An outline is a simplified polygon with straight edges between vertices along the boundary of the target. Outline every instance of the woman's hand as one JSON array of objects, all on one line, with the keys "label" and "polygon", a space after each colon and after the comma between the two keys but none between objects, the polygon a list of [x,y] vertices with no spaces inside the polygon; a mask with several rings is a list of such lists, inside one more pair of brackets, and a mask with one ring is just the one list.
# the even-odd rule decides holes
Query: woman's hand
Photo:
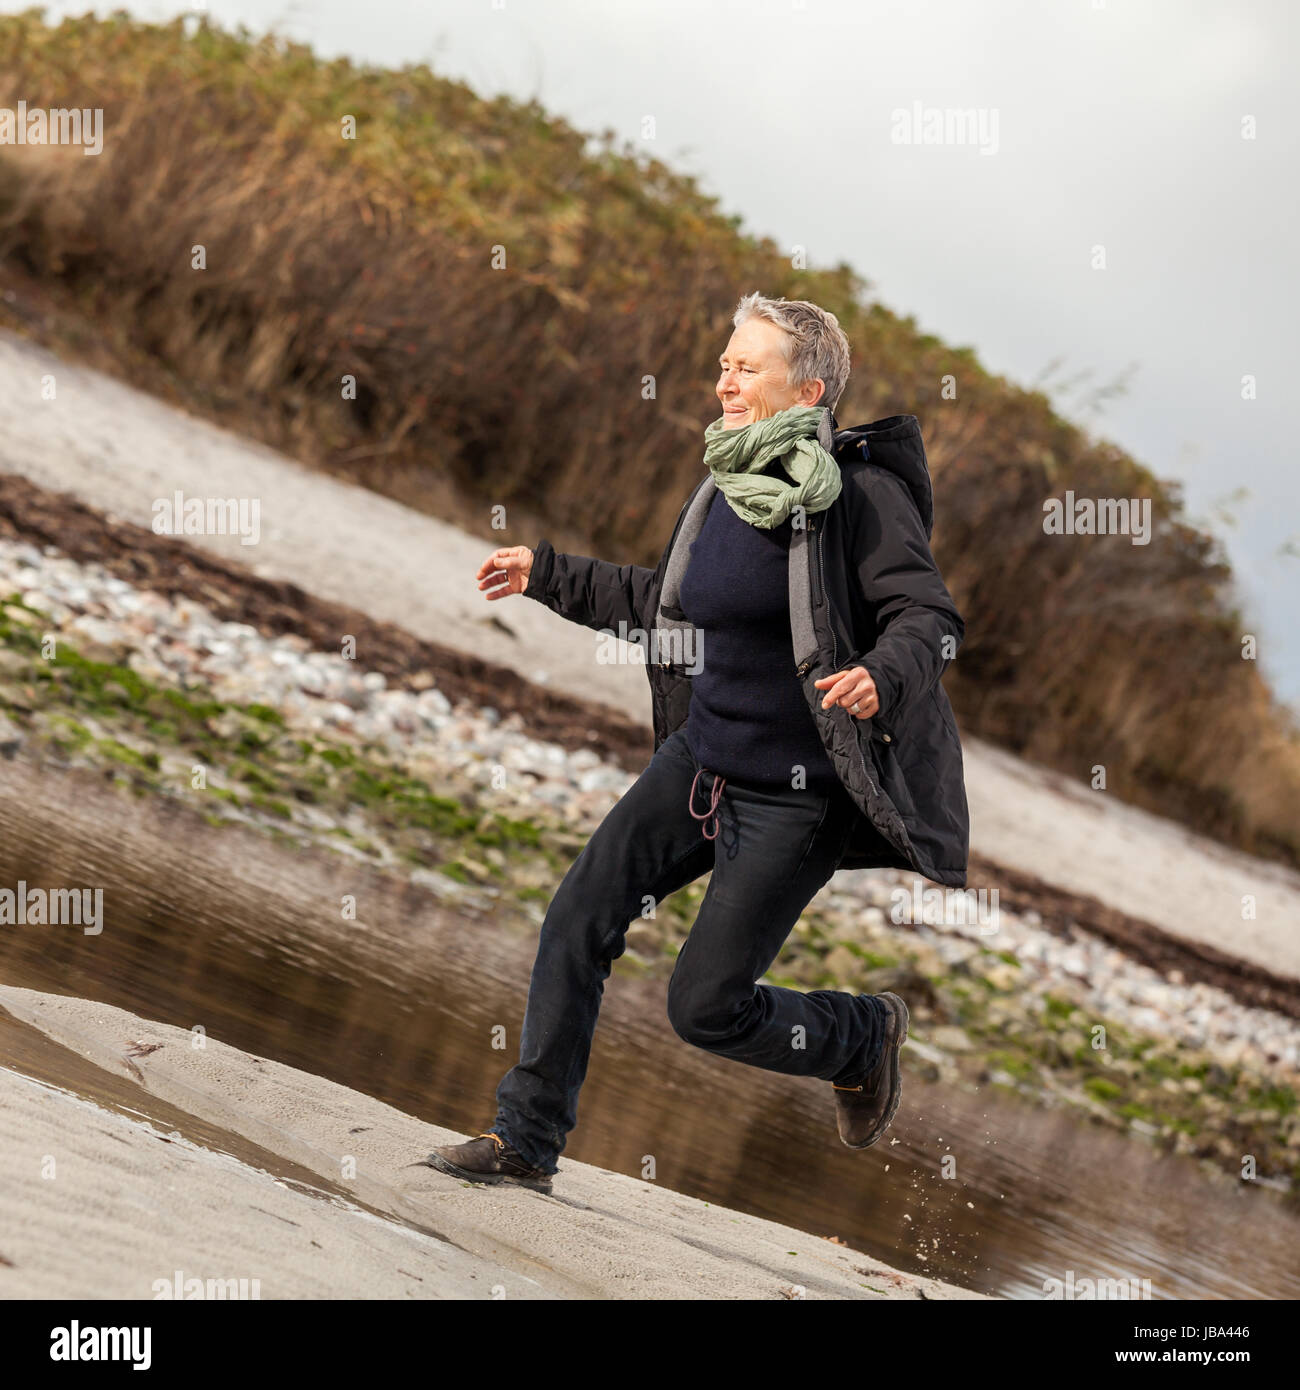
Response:
[{"label": "woman's hand", "polygon": [[477,574],[477,586],[480,591],[487,591],[484,596],[490,601],[523,593],[528,584],[534,557],[533,551],[524,545],[494,551],[482,565]]},{"label": "woman's hand", "polygon": [[827,690],[822,702],[823,709],[838,705],[845,707],[854,717],[862,719],[874,716],[880,709],[877,687],[870,674],[864,667],[855,666],[830,676],[824,677],[814,682],[816,688]]}]

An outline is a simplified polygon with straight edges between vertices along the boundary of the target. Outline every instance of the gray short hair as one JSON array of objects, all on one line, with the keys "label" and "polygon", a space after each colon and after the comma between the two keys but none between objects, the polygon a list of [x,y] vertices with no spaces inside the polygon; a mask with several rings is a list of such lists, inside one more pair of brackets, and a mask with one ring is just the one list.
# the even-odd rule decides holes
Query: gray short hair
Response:
[{"label": "gray short hair", "polygon": [[767,298],[757,291],[741,298],[733,318],[735,328],[751,318],[765,319],[784,331],[788,338],[784,348],[789,370],[789,384],[796,389],[809,380],[822,379],[826,388],[820,403],[834,409],[849,378],[851,354],[850,345],[835,315],[810,302]]}]

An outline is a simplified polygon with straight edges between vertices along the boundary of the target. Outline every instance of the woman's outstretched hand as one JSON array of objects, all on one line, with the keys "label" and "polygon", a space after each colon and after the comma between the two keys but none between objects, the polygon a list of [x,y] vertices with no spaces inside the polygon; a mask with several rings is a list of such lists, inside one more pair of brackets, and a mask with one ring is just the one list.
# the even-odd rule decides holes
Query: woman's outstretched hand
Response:
[{"label": "woman's outstretched hand", "polygon": [[878,693],[873,678],[864,667],[856,666],[814,681],[815,688],[827,690],[822,702],[823,709],[838,705],[845,707],[856,718],[869,718],[878,713],[880,707]]},{"label": "woman's outstretched hand", "polygon": [[481,566],[477,575],[477,586],[490,601],[522,593],[528,585],[534,558],[534,552],[525,545],[495,550]]}]

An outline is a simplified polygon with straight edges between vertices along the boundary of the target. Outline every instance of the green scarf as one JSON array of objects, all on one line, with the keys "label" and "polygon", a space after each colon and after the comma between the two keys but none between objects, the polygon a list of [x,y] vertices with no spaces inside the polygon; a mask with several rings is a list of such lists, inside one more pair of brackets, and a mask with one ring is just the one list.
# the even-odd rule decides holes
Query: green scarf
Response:
[{"label": "green scarf", "polygon": [[[815,438],[826,406],[793,406],[737,429],[726,429],[723,417],[706,426],[704,461],[717,485],[738,517],[760,529],[772,529],[788,518],[797,506],[809,514],[823,511],[837,499],[842,487],[839,465]],[[762,471],[777,457],[794,485],[779,477],[762,476]]]}]

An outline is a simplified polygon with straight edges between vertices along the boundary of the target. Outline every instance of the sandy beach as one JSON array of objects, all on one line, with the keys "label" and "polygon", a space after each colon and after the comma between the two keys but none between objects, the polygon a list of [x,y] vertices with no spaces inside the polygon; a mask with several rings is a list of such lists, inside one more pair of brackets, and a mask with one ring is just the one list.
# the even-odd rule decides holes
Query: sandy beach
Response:
[{"label": "sandy beach", "polygon": [[[83,1086],[134,1093],[137,1116],[82,1098],[74,1091],[0,1068],[0,1162],[10,1177],[0,1191],[0,1297],[156,1298],[156,1280],[175,1286],[175,1271],[197,1279],[256,1279],[265,1298],[969,1299],[981,1295],[889,1269],[848,1247],[601,1169],[564,1161],[554,1195],[472,1187],[416,1163],[431,1147],[462,1138],[332,1082],[240,1051],[210,1037],[196,1050],[191,1033],[89,1001],[0,986],[0,1009],[30,1032],[25,1054],[72,1073]],[[221,1150],[222,1135],[254,1147],[263,1167]],[[170,1127],[192,1119],[204,1125],[205,1145]],[[302,1175],[314,1175],[326,1190],[310,1195]],[[167,1118],[159,1124],[146,1119],[156,1105]]]}]

